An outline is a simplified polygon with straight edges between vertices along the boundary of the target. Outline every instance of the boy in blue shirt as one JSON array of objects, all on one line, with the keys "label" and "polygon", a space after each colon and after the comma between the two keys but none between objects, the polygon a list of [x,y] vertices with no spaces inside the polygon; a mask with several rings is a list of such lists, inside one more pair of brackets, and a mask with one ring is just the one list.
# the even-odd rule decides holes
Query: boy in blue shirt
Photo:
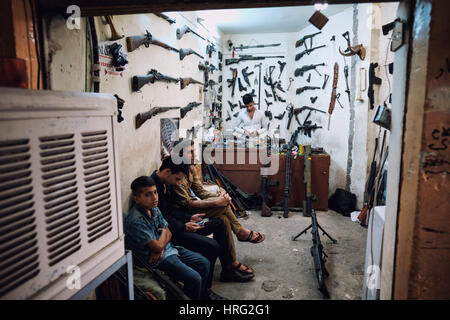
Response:
[{"label": "boy in blue shirt", "polygon": [[192,299],[202,299],[206,297],[205,293],[206,285],[210,270],[210,263],[206,258],[199,254],[179,246],[173,246],[170,242],[172,235],[168,227],[168,224],[157,207],[158,203],[158,194],[154,180],[146,176],[141,176],[132,182],[131,187],[135,204],[129,211],[124,220],[124,227],[125,239],[127,246],[133,250],[139,256],[167,274],[174,279],[184,284],[183,290],[188,297]]}]

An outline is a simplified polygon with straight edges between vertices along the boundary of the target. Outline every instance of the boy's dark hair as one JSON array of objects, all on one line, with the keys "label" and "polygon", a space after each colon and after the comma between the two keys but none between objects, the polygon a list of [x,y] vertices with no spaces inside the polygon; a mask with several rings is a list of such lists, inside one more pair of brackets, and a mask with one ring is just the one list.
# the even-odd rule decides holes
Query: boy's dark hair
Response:
[{"label": "boy's dark hair", "polygon": [[250,103],[251,102],[253,102],[253,98],[251,94],[245,94],[242,99],[243,99],[243,100],[244,105],[246,105]]},{"label": "boy's dark hair", "polygon": [[170,155],[163,160],[161,165],[159,169],[159,171],[161,171],[168,168],[171,172],[173,174],[177,174],[180,172],[184,173],[186,175],[190,174],[189,173],[189,167],[188,165],[183,163],[179,164],[175,164],[172,160],[172,158]]},{"label": "boy's dark hair", "polygon": [[156,186],[154,181],[151,177],[145,176],[141,176],[137,178],[131,183],[131,187],[133,196],[138,196],[142,193],[142,189],[146,187]]}]

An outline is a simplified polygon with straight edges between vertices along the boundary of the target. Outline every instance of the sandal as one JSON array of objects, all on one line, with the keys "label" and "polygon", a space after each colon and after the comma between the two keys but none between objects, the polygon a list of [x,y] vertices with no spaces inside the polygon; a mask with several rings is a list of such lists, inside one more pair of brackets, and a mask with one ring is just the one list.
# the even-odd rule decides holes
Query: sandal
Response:
[{"label": "sandal", "polygon": [[[233,267],[239,272],[246,275],[253,275],[254,273],[254,272],[251,268],[244,264],[238,263],[239,264]],[[245,269],[240,269],[241,266],[245,267]]]},{"label": "sandal", "polygon": [[250,233],[246,240],[245,238],[244,240],[238,238],[238,241],[242,242],[259,243],[265,240],[265,235],[258,232],[256,232],[257,236],[255,239],[251,240],[253,235],[254,231],[250,231]]}]

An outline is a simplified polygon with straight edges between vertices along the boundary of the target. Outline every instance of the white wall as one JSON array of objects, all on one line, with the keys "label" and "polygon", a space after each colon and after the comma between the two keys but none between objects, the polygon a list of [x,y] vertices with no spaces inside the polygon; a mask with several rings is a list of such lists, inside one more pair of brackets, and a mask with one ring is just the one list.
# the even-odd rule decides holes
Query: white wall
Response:
[{"label": "white wall", "polygon": [[[274,103],[269,106],[268,110],[272,112],[273,117],[278,115],[286,110],[286,106],[292,101],[292,94],[295,90],[293,82],[288,92],[290,71],[293,59],[293,49],[288,47],[295,37],[295,33],[274,33],[270,34],[228,34],[223,36],[222,45],[224,49],[223,68],[223,88],[224,92],[223,99],[223,119],[227,118],[227,110],[232,115],[239,111],[244,111],[245,109],[234,108],[232,112],[227,101],[238,104],[240,99],[242,105],[242,95],[249,93],[254,89],[257,96],[253,100],[258,104],[258,98],[259,84],[254,84],[255,78],[259,80],[259,68],[253,67],[262,62],[261,73],[261,105],[259,109],[264,112],[267,108],[266,100]],[[280,43],[280,46],[272,47],[245,49],[241,51],[235,51],[235,58],[239,58],[239,54],[259,56],[283,56],[286,58],[268,58],[264,60],[245,61],[227,66],[224,64],[226,59],[232,58],[232,51],[228,51],[227,41],[230,39],[234,46],[247,45],[272,44],[276,44]],[[270,87],[265,84],[263,80],[264,75],[269,72],[269,66],[276,66],[273,72],[272,77],[273,81],[278,81],[278,77],[280,72],[279,61],[287,63],[280,78],[282,87],[286,92],[286,94],[279,90],[276,91],[279,96],[287,102],[275,101],[273,97],[267,98],[264,89],[272,94]],[[235,84],[234,97],[231,97],[231,88],[226,87],[228,84],[226,79],[232,79],[232,72],[229,67],[237,68],[239,77],[243,86],[247,87],[246,91],[240,92],[238,83]],[[275,129],[281,124],[280,130],[282,138],[286,134],[287,117],[287,112],[282,120],[273,119],[270,123],[270,129]],[[224,123],[224,130],[233,130],[238,119],[232,116],[232,120]],[[249,87],[245,82],[241,72],[248,65],[247,73],[254,72],[249,78],[251,86]],[[294,118],[291,124],[291,130],[294,126]]]},{"label": "white wall", "polygon": [[[196,17],[194,13],[170,14],[170,18],[176,18],[176,24],[172,24],[152,14],[126,15],[114,16],[113,21],[118,33],[125,36],[116,42],[122,45],[126,53],[126,36],[145,34],[146,29],[156,38],[176,48],[191,48],[206,59],[193,55],[186,56],[181,62],[177,53],[151,44],[148,49],[143,46],[128,54],[128,63],[121,75],[105,74],[105,66],[101,67],[100,78],[101,76],[100,91],[115,94],[126,101],[121,113],[125,119],[118,126],[121,189],[122,205],[124,211],[128,210],[131,183],[137,176],[151,174],[160,164],[160,118],[179,118],[179,110],[172,110],[152,118],[144,123],[139,129],[135,129],[135,116],[139,113],[147,111],[156,106],[184,106],[191,102],[203,102],[206,94],[202,92],[203,85],[192,84],[181,90],[179,84],[161,82],[145,85],[140,92],[131,92],[131,78],[135,75],[144,75],[153,68],[168,76],[175,77],[190,77],[203,82],[203,72],[197,68],[200,61],[208,60],[218,68],[218,53],[214,52],[211,60],[206,53],[207,42],[188,32],[179,41],[176,37],[176,29],[186,24],[205,38],[209,36],[208,32],[196,22]],[[70,30],[65,27],[64,21],[55,20],[51,25],[47,45],[53,49],[48,57],[51,73],[51,90],[72,90],[81,91],[85,89],[86,66],[79,57],[85,57],[85,47],[80,47],[86,40],[85,30]],[[202,122],[208,104],[204,104],[191,111],[180,122],[180,134],[184,136],[185,130]],[[96,16],[95,21],[100,45],[105,43],[110,44],[107,40],[110,36],[110,30],[108,25],[103,24],[102,18]],[[216,81],[221,72],[215,71],[209,78]],[[217,50],[221,50],[219,41],[216,45]],[[82,18],[82,26],[86,22]],[[201,131],[197,137],[201,138]]]},{"label": "white wall", "polygon": [[[344,58],[338,52],[339,47],[346,49],[346,42],[342,35],[345,31],[350,31],[350,38],[353,43],[354,31],[353,7],[329,17],[328,22],[313,40],[313,48],[326,43],[327,47],[318,49],[296,61],[294,56],[304,50],[304,46],[295,48],[295,42],[305,35],[320,31],[312,24],[296,33],[250,34],[223,34],[224,59],[231,57],[231,53],[227,49],[227,39],[231,40],[235,46],[260,44],[281,43],[280,47],[251,49],[245,50],[244,54],[261,55],[285,55],[286,59],[269,59],[263,60],[263,75],[268,65],[277,65],[273,78],[277,79],[279,72],[277,60],[287,61],[286,66],[281,77],[284,90],[288,87],[290,76],[295,80],[286,94],[279,93],[287,102],[274,102],[269,108],[274,116],[282,113],[291,101],[295,107],[310,106],[325,111],[327,114],[313,112],[310,117],[311,122],[323,127],[313,132],[311,138],[303,134],[299,135],[297,142],[304,145],[310,144],[314,147],[323,147],[331,156],[329,187],[330,196],[337,188],[346,189],[349,146],[349,135],[352,124],[354,133],[351,142],[353,146],[351,161],[350,180],[351,178],[350,191],[356,194],[358,200],[357,207],[362,205],[366,176],[367,154],[366,149],[367,127],[367,97],[364,103],[356,101],[359,77],[353,81],[356,87],[352,86],[352,77],[358,77],[358,69],[364,66],[368,72],[370,57],[371,4],[357,5],[358,11],[358,23],[357,34],[358,44],[362,43],[367,49],[366,58],[362,62],[359,57],[351,58],[346,58],[349,69],[349,84],[354,106],[354,121],[350,123],[350,111],[345,82],[344,71]],[[328,111],[331,95],[335,62],[339,63],[339,78],[337,88],[343,108],[339,107],[337,100],[331,117],[330,130],[328,129]],[[298,125],[293,117],[289,130],[286,130],[288,119],[287,112],[282,120],[273,119],[269,128],[275,128],[280,124],[280,136],[288,141]],[[231,78],[231,72],[228,65],[224,71],[224,110],[223,115],[226,119],[226,110],[230,110],[226,99],[236,103],[244,93],[240,93],[236,84],[234,100],[231,96],[231,89],[227,88],[225,79]],[[305,73],[303,77],[294,77],[295,69],[306,65],[323,63],[326,65],[316,67],[321,76],[313,70]],[[314,86],[322,87],[324,79],[324,74],[329,74],[329,78],[325,89],[313,90],[306,91],[299,95],[294,94],[297,87]],[[252,67],[261,61],[246,61],[238,65],[239,76],[243,81],[240,70],[249,65],[249,71],[258,70]],[[266,110],[264,89],[271,93],[270,88],[262,82],[261,91],[261,102],[263,110]],[[236,118],[226,123],[225,128],[234,129]],[[299,116],[299,121],[303,122],[308,113],[304,111]],[[258,91],[258,86],[253,86],[254,74],[251,78],[252,87]],[[310,98],[317,96],[316,102],[312,104]],[[311,74],[311,81],[307,82],[308,74]],[[329,41],[334,34],[336,41]],[[274,98],[267,98],[272,103]],[[307,44],[309,49],[310,43],[308,39]],[[367,96],[365,91],[362,96]],[[237,65],[231,65],[234,69]]]}]

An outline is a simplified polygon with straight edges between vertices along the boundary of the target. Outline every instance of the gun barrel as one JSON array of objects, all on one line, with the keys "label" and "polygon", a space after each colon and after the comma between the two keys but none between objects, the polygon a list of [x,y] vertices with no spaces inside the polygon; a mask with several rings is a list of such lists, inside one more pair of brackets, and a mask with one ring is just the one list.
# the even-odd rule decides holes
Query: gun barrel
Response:
[{"label": "gun barrel", "polygon": [[173,51],[178,52],[180,51],[176,48],[169,45],[168,44],[161,41],[157,39],[152,38],[152,41],[151,39],[150,43],[164,48],[170,51]]}]

